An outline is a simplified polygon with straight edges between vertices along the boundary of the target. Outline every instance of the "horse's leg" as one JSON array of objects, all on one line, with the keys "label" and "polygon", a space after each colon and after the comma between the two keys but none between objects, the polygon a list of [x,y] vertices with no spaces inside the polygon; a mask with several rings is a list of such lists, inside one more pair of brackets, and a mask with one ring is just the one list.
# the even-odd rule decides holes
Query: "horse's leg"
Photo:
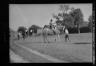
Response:
[{"label": "horse's leg", "polygon": [[18,36],[18,41],[19,39],[19,34]]},{"label": "horse's leg", "polygon": [[59,43],[60,41],[60,37],[58,33]]},{"label": "horse's leg", "polygon": [[48,38],[47,40],[47,36],[45,36],[45,38],[49,44]]},{"label": "horse's leg", "polygon": [[56,35],[55,42],[58,38],[59,40],[59,35],[57,33]]},{"label": "horse's leg", "polygon": [[46,39],[48,42],[49,43],[47,36]]},{"label": "horse's leg", "polygon": [[43,36],[44,40],[44,43],[46,43],[45,40],[45,36]]},{"label": "horse's leg", "polygon": [[23,34],[23,38],[24,40],[24,36]]},{"label": "horse's leg", "polygon": [[55,35],[55,42],[57,39],[57,35]]}]

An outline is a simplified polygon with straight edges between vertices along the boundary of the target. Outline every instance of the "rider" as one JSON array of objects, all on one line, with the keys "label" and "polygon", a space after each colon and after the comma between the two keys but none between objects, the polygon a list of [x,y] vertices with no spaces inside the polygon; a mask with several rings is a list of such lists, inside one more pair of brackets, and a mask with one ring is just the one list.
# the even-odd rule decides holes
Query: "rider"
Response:
[{"label": "rider", "polygon": [[51,28],[53,31],[54,33],[55,34],[54,28],[53,30],[52,28],[54,27],[52,26],[54,26],[52,22],[54,20],[51,19],[49,24],[50,26],[50,30]]},{"label": "rider", "polygon": [[52,29],[53,24],[52,23],[53,20],[51,18],[49,25],[50,25],[50,29]]}]

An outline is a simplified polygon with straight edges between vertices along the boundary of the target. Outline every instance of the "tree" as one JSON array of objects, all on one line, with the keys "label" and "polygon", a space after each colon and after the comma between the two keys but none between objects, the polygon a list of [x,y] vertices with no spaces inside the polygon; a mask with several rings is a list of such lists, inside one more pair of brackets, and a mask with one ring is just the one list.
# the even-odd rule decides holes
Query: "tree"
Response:
[{"label": "tree", "polygon": [[[22,26],[18,28],[17,31],[18,32],[22,34],[23,38],[23,40],[26,36],[26,30],[28,29],[23,26]],[[19,38],[19,37],[18,36],[18,38]]]},{"label": "tree", "polygon": [[16,30],[19,31],[24,31],[28,29],[23,26],[21,26]]},{"label": "tree", "polygon": [[67,12],[70,8],[69,9],[69,5],[65,4],[67,5],[60,5],[59,11],[60,10],[64,12],[62,13],[67,13]]},{"label": "tree", "polygon": [[33,25],[29,27],[29,31],[32,30],[33,30],[34,33],[37,33],[37,29],[41,28],[40,27],[36,25]]},{"label": "tree", "polygon": [[92,15],[90,15],[88,19],[89,22],[92,22]]},{"label": "tree", "polygon": [[72,10],[69,12],[72,12],[76,9],[73,7],[69,8]]},{"label": "tree", "polygon": [[[57,25],[61,25],[60,24],[64,26],[65,25],[67,27],[74,27],[74,18],[69,14],[66,12],[70,9],[69,5],[60,5],[59,10],[63,11],[61,12],[63,13],[58,13],[57,15],[53,14],[53,19],[54,17],[57,21],[56,22]],[[61,17],[63,20],[60,20]],[[74,10],[72,7],[71,10],[73,9]]]},{"label": "tree", "polygon": [[92,30],[92,15],[90,15],[88,19],[89,23],[88,22],[88,26],[90,30],[91,32]]},{"label": "tree", "polygon": [[54,13],[52,14],[53,18],[54,18],[58,21],[60,19],[58,15],[55,15]]},{"label": "tree", "polygon": [[74,25],[77,26],[78,30],[78,33],[80,33],[80,24],[85,21],[83,19],[83,14],[80,8],[79,8],[77,9],[76,9],[72,12],[70,14],[75,20],[74,21]]},{"label": "tree", "polygon": [[83,27],[88,27],[88,23],[89,22],[85,21],[83,23],[82,21],[80,28]]},{"label": "tree", "polygon": [[70,15],[68,14],[64,20],[62,24],[66,26],[67,27],[72,27],[70,28],[74,27],[74,18]]},{"label": "tree", "polygon": [[67,5],[60,5],[59,10],[63,11],[61,12],[63,13],[58,13],[58,15],[53,14],[53,18],[56,18],[57,22],[61,22],[60,19],[60,17],[64,19],[65,16],[67,12],[70,8],[69,9],[69,5],[65,4]]},{"label": "tree", "polygon": [[50,25],[45,25],[44,28],[50,28]]},{"label": "tree", "polygon": [[58,13],[58,16],[62,18],[63,19],[62,24],[63,25],[65,25],[67,27],[74,27],[74,19],[71,15],[66,12],[71,9],[71,11],[75,9],[73,7],[71,8],[70,9],[69,5],[60,5],[59,11],[60,9],[62,12],[63,13]]}]

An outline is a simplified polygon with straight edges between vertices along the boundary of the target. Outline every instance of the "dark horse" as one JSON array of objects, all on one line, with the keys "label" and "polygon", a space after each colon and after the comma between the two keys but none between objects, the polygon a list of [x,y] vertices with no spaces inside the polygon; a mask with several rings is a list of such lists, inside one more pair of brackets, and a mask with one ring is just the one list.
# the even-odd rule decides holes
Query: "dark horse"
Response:
[{"label": "dark horse", "polygon": [[22,36],[24,40],[26,37],[26,31],[24,29],[20,29],[16,32],[18,32],[18,38],[19,40],[21,35]]}]

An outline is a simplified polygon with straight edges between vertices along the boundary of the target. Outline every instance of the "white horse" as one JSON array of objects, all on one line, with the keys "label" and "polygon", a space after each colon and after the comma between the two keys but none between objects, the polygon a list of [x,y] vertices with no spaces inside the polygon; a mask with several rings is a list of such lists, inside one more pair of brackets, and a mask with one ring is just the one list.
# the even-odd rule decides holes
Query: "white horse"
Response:
[{"label": "white horse", "polygon": [[45,43],[45,38],[48,42],[49,43],[48,39],[47,38],[48,34],[53,31],[54,34],[55,32],[56,36],[55,41],[58,39],[60,43],[60,32],[59,28],[62,28],[60,27],[65,28],[62,26],[57,26],[56,24],[54,25],[53,25],[52,29],[48,28],[43,28],[42,31],[42,36],[44,37],[44,41]]}]

